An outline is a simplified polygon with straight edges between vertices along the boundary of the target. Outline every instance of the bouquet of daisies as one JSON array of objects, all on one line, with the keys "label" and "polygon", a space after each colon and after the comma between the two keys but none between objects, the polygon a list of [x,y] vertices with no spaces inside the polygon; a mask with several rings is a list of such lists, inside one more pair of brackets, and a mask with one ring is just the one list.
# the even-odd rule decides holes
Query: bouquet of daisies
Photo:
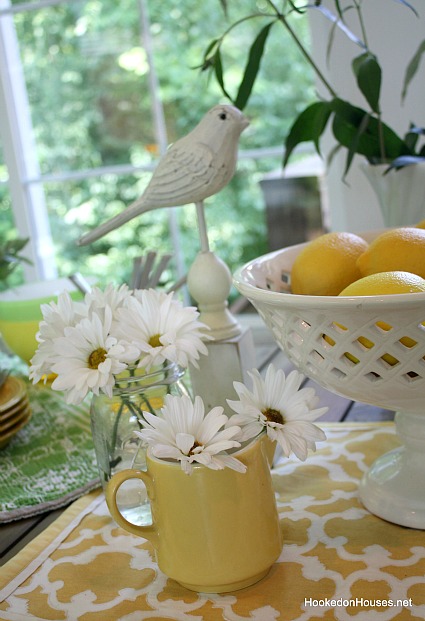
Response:
[{"label": "bouquet of daisies", "polygon": [[54,374],[52,389],[64,392],[67,403],[78,404],[91,392],[96,395],[102,392],[111,397],[118,376],[131,365],[147,371],[166,362],[173,362],[184,368],[191,364],[196,365],[201,354],[208,354],[205,343],[207,327],[198,320],[199,314],[195,307],[184,306],[172,293],[167,294],[153,289],[131,290],[125,285],[118,287],[109,284],[104,291],[96,287],[87,293],[83,302],[74,302],[66,291],[59,295],[57,302],[52,302],[41,307],[43,317],[37,334],[38,348],[31,361],[30,378],[35,383]]},{"label": "bouquet of daisies", "polygon": [[[43,317],[37,337],[39,345],[30,365],[30,378],[36,383],[54,374],[52,389],[64,392],[68,403],[79,404],[90,392],[98,396],[101,391],[111,397],[118,377],[130,367],[146,371],[171,362],[185,368],[190,364],[196,366],[201,354],[206,354],[207,327],[198,320],[199,312],[193,307],[186,307],[172,295],[151,289],[131,291],[125,284],[118,288],[110,285],[103,291],[95,286],[82,302],[73,301],[67,292],[62,293],[56,302],[41,306]],[[327,408],[316,408],[318,399],[313,388],[302,388],[303,375],[293,370],[288,376],[270,365],[263,379],[256,369],[250,373],[252,389],[239,382],[233,384],[239,400],[226,400],[235,414],[228,417],[220,405],[207,412],[201,397],[166,395],[160,413],[141,410],[139,414],[140,430],[134,432],[146,444],[150,446],[154,457],[179,461],[183,470],[189,475],[196,463],[216,470],[228,467],[243,473],[246,468],[233,454],[245,443],[264,433],[280,445],[285,456],[293,454],[305,461],[309,450],[315,450],[317,441],[325,440],[325,433],[312,422],[326,412]]]}]

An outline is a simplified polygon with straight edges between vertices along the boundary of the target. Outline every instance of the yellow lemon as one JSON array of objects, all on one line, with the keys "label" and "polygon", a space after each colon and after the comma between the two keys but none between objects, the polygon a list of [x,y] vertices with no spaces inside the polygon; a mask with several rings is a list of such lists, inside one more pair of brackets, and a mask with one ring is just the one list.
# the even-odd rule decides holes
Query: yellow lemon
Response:
[{"label": "yellow lemon", "polygon": [[[346,287],[340,294],[340,296],[361,296],[380,295],[403,294],[410,293],[425,292],[425,279],[415,274],[401,271],[395,271],[391,272],[383,272],[364,277]],[[409,348],[413,347],[418,343],[407,336],[400,338],[400,343]],[[361,335],[357,340],[365,347],[370,349],[376,344],[369,339]],[[387,332],[391,330],[392,326],[383,321],[379,321],[375,324],[379,329]],[[392,366],[399,361],[390,354],[386,353],[382,357],[386,362]],[[360,362],[352,353],[346,351],[345,355],[354,363]],[[338,327],[345,329],[343,325]]]},{"label": "yellow lemon", "polygon": [[361,254],[357,261],[357,265],[362,276],[366,276],[380,272],[399,271],[409,272],[425,278],[425,229],[413,227],[405,227],[388,230],[373,240],[365,252]]},{"label": "yellow lemon", "polygon": [[339,296],[360,296],[383,295],[421,292],[425,292],[425,279],[416,274],[405,271],[386,271],[372,274],[364,277],[352,283],[340,292]]},{"label": "yellow lemon", "polygon": [[368,246],[367,242],[355,234],[343,232],[332,232],[323,235],[311,241],[296,257],[291,272],[291,289],[293,294],[312,295],[338,295],[347,285],[361,277],[356,261],[366,250]]},{"label": "yellow lemon", "polygon": [[425,229],[425,219],[423,220],[413,226],[416,228],[418,228]]}]

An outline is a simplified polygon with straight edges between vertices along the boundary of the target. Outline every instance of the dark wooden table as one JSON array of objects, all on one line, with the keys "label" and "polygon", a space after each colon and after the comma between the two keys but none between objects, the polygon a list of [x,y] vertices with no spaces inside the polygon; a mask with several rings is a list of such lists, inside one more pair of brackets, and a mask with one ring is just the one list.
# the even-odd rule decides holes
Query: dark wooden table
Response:
[{"label": "dark wooden table", "polygon": [[[328,411],[320,420],[324,422],[392,421],[394,417],[394,412],[356,402],[334,394],[323,388],[311,380],[306,380],[305,386],[313,386],[320,400],[319,407],[328,406]],[[61,515],[64,509],[59,509],[36,516],[14,521],[0,525],[0,565],[4,564],[36,536]],[[249,314],[240,316],[241,325],[248,325],[252,330],[256,352],[256,365],[260,372],[265,370],[271,361],[277,368],[281,368],[288,373],[294,367],[277,345],[271,333],[264,325],[258,315]]]}]

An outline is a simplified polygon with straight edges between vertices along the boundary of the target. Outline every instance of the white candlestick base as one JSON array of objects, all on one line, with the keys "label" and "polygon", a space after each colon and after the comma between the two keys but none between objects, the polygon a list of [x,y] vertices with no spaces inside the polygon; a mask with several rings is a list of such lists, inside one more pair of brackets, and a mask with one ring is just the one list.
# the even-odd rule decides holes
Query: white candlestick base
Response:
[{"label": "white candlestick base", "polygon": [[233,382],[236,381],[251,384],[246,372],[255,369],[255,351],[252,333],[249,328],[244,328],[238,336],[228,340],[205,342],[208,349],[208,356],[201,356],[198,369],[191,365],[189,369],[193,395],[198,395],[202,397],[207,411],[216,406],[223,406],[225,413],[229,416],[235,413],[227,404],[226,399],[238,400],[238,396],[233,387]]},{"label": "white candlestick base", "polygon": [[423,412],[418,413],[397,412],[395,418],[396,431],[402,443],[401,446],[380,456],[372,465],[361,481],[359,489],[360,498],[365,507],[372,513],[390,522],[407,527],[425,530],[425,489],[424,466],[425,432]]},{"label": "white candlestick base", "polygon": [[232,276],[226,264],[212,252],[199,252],[189,271],[187,281],[188,290],[196,302],[200,313],[199,320],[206,324],[209,328],[208,334],[216,340],[233,338],[241,333],[241,328],[234,316],[229,312],[227,299],[232,285]]}]

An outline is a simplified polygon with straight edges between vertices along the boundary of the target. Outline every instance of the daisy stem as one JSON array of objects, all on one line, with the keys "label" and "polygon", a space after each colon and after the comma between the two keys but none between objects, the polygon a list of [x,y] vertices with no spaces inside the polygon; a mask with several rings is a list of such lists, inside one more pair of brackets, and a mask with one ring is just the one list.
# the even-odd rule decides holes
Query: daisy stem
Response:
[{"label": "daisy stem", "polygon": [[[143,408],[135,404],[128,400],[125,400],[125,404],[130,411],[135,415],[138,421],[140,428],[144,428],[140,423],[140,418],[143,418]],[[142,393],[141,397],[146,405],[150,413],[156,416],[156,411],[154,410],[145,394]]]},{"label": "daisy stem", "polygon": [[112,434],[111,451],[110,466],[111,470],[121,461],[121,457],[115,457],[115,450],[118,431],[118,427],[122,414],[125,405],[122,399],[119,409],[115,418]]},{"label": "daisy stem", "polygon": [[156,412],[151,405],[149,400],[144,393],[143,395],[142,393],[142,397],[144,401],[147,406],[148,409],[151,414],[156,415]]},{"label": "daisy stem", "polygon": [[[136,416],[137,422],[140,429],[143,429],[143,425],[141,423],[140,418],[143,418],[143,410],[137,405],[128,400],[126,401],[126,405],[131,412]],[[141,440],[139,439],[138,447],[136,452],[135,452],[131,463],[130,468],[133,468],[137,458],[140,450],[142,446]],[[150,403],[145,394],[142,393],[141,397],[147,405],[149,410],[152,414],[156,415],[156,413],[153,409]]]}]

